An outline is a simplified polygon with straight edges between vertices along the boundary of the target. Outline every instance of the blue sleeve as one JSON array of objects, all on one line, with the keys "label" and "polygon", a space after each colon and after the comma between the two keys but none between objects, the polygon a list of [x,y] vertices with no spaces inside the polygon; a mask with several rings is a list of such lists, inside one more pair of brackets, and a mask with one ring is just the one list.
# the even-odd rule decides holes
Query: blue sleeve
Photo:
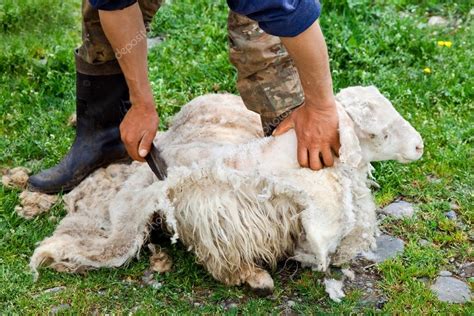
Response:
[{"label": "blue sleeve", "polygon": [[95,9],[102,10],[110,11],[123,9],[137,2],[137,0],[89,0],[90,3]]},{"label": "blue sleeve", "polygon": [[227,0],[230,9],[239,14],[244,15],[258,22],[260,27],[266,32],[272,35],[287,37],[292,37],[301,33],[311,26],[320,16],[321,7],[318,0]]}]

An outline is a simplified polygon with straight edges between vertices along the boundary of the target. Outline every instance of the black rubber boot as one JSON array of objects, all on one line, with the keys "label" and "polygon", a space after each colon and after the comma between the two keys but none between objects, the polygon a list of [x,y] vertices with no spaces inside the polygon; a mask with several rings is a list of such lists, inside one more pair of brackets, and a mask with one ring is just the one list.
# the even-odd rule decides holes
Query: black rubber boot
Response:
[{"label": "black rubber boot", "polygon": [[126,161],[130,159],[120,138],[119,125],[126,111],[129,98],[128,88],[123,74],[100,76],[93,76],[77,73],[76,88],[77,99],[76,110],[77,115],[76,136],[74,143],[65,157],[55,166],[29,178],[28,183],[28,188],[33,191],[37,191],[50,194],[70,191],[76,186],[87,176],[96,169],[117,161]]}]

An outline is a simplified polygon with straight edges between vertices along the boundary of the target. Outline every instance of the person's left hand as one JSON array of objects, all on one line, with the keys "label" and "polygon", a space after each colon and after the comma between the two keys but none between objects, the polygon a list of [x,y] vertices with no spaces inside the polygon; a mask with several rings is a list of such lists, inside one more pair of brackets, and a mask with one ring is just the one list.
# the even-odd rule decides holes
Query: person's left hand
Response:
[{"label": "person's left hand", "polygon": [[290,114],[275,130],[273,134],[275,136],[281,135],[290,129],[294,127],[297,138],[297,154],[299,164],[303,167],[308,167],[314,170],[319,170],[325,167],[329,167],[333,166],[335,157],[338,156],[340,145],[338,129],[338,117],[335,102],[332,101],[325,105],[319,104],[316,106],[306,103],[301,106]]}]

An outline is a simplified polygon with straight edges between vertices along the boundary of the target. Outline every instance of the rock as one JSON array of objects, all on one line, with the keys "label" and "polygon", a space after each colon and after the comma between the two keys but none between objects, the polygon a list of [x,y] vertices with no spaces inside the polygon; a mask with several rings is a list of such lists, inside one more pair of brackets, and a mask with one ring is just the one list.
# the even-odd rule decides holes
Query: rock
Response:
[{"label": "rock", "polygon": [[163,286],[162,283],[159,282],[155,280],[153,280],[147,284],[149,285],[154,289],[159,289]]},{"label": "rock", "polygon": [[448,24],[448,21],[444,18],[440,16],[432,16],[428,21],[428,26],[444,26]]},{"label": "rock", "polygon": [[377,249],[373,252],[367,252],[362,254],[367,260],[379,263],[394,257],[400,253],[402,253],[404,249],[404,243],[401,239],[387,235],[382,235],[376,238]]},{"label": "rock", "polygon": [[439,272],[439,276],[445,277],[452,276],[452,273],[449,271],[444,270]]},{"label": "rock", "polygon": [[22,167],[16,167],[11,169],[7,169],[3,171],[2,181],[2,185],[8,188],[24,189],[27,185],[27,181],[29,177],[30,170],[26,168]]},{"label": "rock", "polygon": [[229,303],[231,304],[227,305],[227,308],[230,309],[234,309],[238,308],[238,307],[237,303]]},{"label": "rock", "polygon": [[427,178],[428,182],[435,184],[438,184],[442,182],[442,179],[439,178],[433,175],[429,175],[425,178]]},{"label": "rock", "polygon": [[141,307],[142,306],[138,305],[136,306],[135,306],[130,310],[129,315],[131,315],[137,313],[137,312]]},{"label": "rock", "polygon": [[238,308],[238,304],[235,302],[231,300],[226,300],[222,302],[221,305],[224,310],[228,310],[231,309]]},{"label": "rock", "polygon": [[57,315],[55,314],[61,313],[71,308],[72,307],[68,304],[61,304],[57,306],[55,306],[51,309],[50,314]]},{"label": "rock", "polygon": [[146,270],[144,273],[144,274],[141,279],[143,283],[147,285],[151,285],[151,284],[154,280],[154,276],[153,271],[149,270]]},{"label": "rock", "polygon": [[403,201],[398,201],[393,203],[392,203],[385,207],[381,210],[382,213],[396,218],[403,218],[412,217],[414,213],[414,209],[411,203],[410,203]]},{"label": "rock", "polygon": [[451,211],[445,213],[445,216],[449,219],[453,220],[457,219],[457,215],[455,211],[451,210]]},{"label": "rock", "polygon": [[163,42],[163,37],[157,36],[152,38],[147,38],[147,44],[148,50],[150,50],[157,46],[161,43]]},{"label": "rock", "polygon": [[347,277],[350,281],[354,281],[355,277],[355,275],[354,271],[351,270],[347,268],[348,269],[341,269],[341,271],[345,277]]},{"label": "rock", "polygon": [[345,297],[345,294],[343,290],[343,282],[339,280],[325,278],[324,280],[325,290],[328,294],[331,299],[332,300],[338,303],[342,301],[340,300]]},{"label": "rock", "polygon": [[287,302],[287,306],[291,308],[295,306],[296,304],[297,303],[291,300],[290,300],[288,301]]},{"label": "rock", "polygon": [[58,286],[60,287],[55,287],[44,290],[43,293],[57,293],[62,291],[66,289],[66,287],[62,286]]},{"label": "rock", "polygon": [[429,278],[425,277],[421,277],[417,279],[419,281],[426,285],[427,284],[430,282]]},{"label": "rock", "polygon": [[465,283],[453,277],[449,277],[440,276],[436,280],[434,284],[430,288],[437,296],[440,301],[454,303],[463,303],[471,301],[471,292],[469,286]]},{"label": "rock", "polygon": [[454,211],[458,211],[460,208],[460,206],[455,202],[451,202],[450,205],[450,209]]},{"label": "rock", "polygon": [[103,296],[106,295],[107,292],[106,289],[101,289],[97,291],[97,293],[99,296]]},{"label": "rock", "polygon": [[459,275],[466,278],[470,278],[474,277],[474,262],[470,262],[462,265],[461,266],[459,270]]},{"label": "rock", "polygon": [[424,247],[424,246],[428,246],[430,243],[430,242],[424,239],[420,239],[419,242],[420,245]]}]

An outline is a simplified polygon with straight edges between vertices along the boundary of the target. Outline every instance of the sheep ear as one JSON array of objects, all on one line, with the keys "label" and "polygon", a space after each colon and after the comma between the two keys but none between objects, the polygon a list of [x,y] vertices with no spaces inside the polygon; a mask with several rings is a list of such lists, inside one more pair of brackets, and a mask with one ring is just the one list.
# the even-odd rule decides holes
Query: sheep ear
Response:
[{"label": "sheep ear", "polygon": [[339,157],[341,162],[351,166],[352,167],[357,168],[361,165],[362,161],[362,152],[359,140],[355,131],[354,123],[353,122],[343,108],[338,102],[337,106],[339,119],[339,132],[341,147],[339,153]]}]

